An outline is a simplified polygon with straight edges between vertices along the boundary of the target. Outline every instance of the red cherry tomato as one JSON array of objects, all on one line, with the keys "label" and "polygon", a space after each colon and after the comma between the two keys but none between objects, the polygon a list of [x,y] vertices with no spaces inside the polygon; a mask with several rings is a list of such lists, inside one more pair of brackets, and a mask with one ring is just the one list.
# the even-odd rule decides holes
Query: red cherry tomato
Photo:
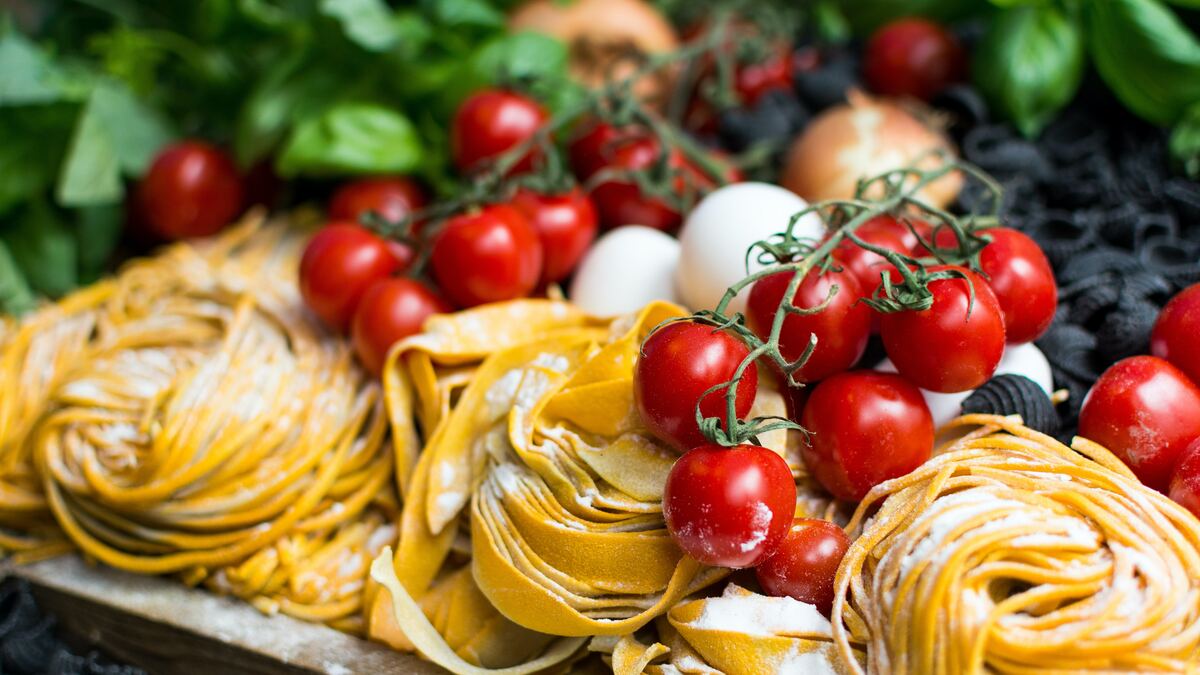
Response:
[{"label": "red cherry tomato", "polygon": [[184,141],[165,147],[157,156],[140,183],[135,197],[138,213],[154,234],[168,240],[208,236],[216,233],[235,218],[243,207],[244,187],[238,170],[232,159],[222,150],[201,141]]},{"label": "red cherry tomato", "polygon": [[886,352],[899,373],[920,387],[931,391],[947,393],[964,391],[976,388],[992,377],[1003,354],[1005,343],[1005,326],[999,303],[987,283],[976,274],[960,267],[934,266],[929,271],[957,270],[971,279],[974,289],[974,300],[972,304],[967,280],[962,278],[939,279],[928,284],[933,296],[932,308],[922,311],[909,310],[881,315],[881,335]]},{"label": "red cherry tomato", "polygon": [[404,177],[379,177],[356,180],[341,185],[332,196],[329,208],[329,219],[338,220],[357,221],[368,212],[374,212],[388,221],[397,222],[426,206],[427,198],[422,188],[414,180]]},{"label": "red cherry tomato", "polygon": [[[844,269],[854,275],[864,296],[869,298],[881,282],[881,273],[891,265],[884,256],[859,246],[849,239],[843,239],[834,252],[834,258]],[[902,254],[908,254],[912,251],[904,236],[896,229],[888,225],[878,225],[874,219],[860,225],[854,234],[869,244]]]},{"label": "red cherry tomato", "polygon": [[[594,187],[591,194],[604,228],[611,228],[626,225],[641,225],[664,231],[672,231],[681,224],[682,217],[679,211],[659,198],[643,195],[641,188],[634,182],[621,179],[606,180]],[[611,161],[603,168],[624,171],[635,172],[649,170],[660,159],[660,146],[657,140],[646,136],[621,142],[611,155]],[[681,170],[687,167],[682,155],[672,149],[668,156],[668,164],[672,169]],[[680,194],[684,188],[684,180],[680,174],[673,182],[673,188]]]},{"label": "red cherry tomato", "polygon": [[[906,250],[898,252],[910,253],[914,255],[923,250],[921,243],[921,238],[928,240],[932,233],[932,227],[925,221],[906,217],[900,218],[884,214],[875,217],[862,224],[855,232],[861,237],[865,234],[873,234],[879,231],[887,232],[904,243]],[[879,282],[877,271],[873,281]]]},{"label": "red cherry tomato", "polygon": [[938,24],[919,18],[898,19],[878,29],[869,40],[864,56],[864,76],[869,86],[878,93],[891,96],[910,96],[927,101],[949,85],[962,80],[966,73],[966,56],[961,46],[951,33]]},{"label": "red cherry tomato", "polygon": [[467,307],[524,297],[536,288],[542,272],[543,253],[538,234],[522,213],[511,205],[497,204],[450,218],[434,242],[431,258],[432,269],[439,286],[456,305]]},{"label": "red cherry tomato", "polygon": [[580,131],[569,144],[568,153],[570,164],[576,176],[581,182],[586,181],[610,163],[613,154],[622,141],[639,135],[636,131],[619,129],[607,123],[593,121],[582,126]]},{"label": "red cherry tomato", "polygon": [[1200,336],[1200,283],[1185,289],[1175,296],[1160,313],[1153,330],[1151,338],[1151,352],[1156,356],[1166,359],[1190,377],[1194,383],[1200,385],[1200,347],[1196,344]]},{"label": "red cherry tomato", "polygon": [[[1005,320],[1006,338],[1009,344],[1021,344],[1033,341],[1046,332],[1052,322],[1057,308],[1057,286],[1051,266],[1040,246],[1025,234],[1011,228],[997,227],[980,232],[992,241],[980,253],[981,270],[1000,305]],[[937,231],[935,242],[941,248],[957,247],[957,241],[952,231],[944,229]]]},{"label": "red cherry tomato", "polygon": [[371,285],[394,274],[400,268],[400,261],[384,240],[361,226],[351,223],[333,223],[320,230],[308,243],[300,263],[299,282],[301,293],[309,308],[331,327],[342,332],[346,329],[362,296]]},{"label": "red cherry tomato", "polygon": [[769,91],[780,89],[788,90],[793,87],[794,64],[791,46],[787,44],[778,45],[763,61],[738,65],[734,80],[734,86],[744,106],[752,107]]},{"label": "red cherry tomato", "polygon": [[[548,119],[546,111],[534,101],[524,96],[507,91],[490,89],[478,92],[463,102],[456,112],[450,131],[451,152],[454,164],[460,171],[467,172],[478,168],[486,160],[492,159],[531,138]],[[532,150],[514,166],[510,173],[531,171],[537,153]]]},{"label": "red cherry tomato", "polygon": [[433,314],[451,312],[453,307],[422,283],[412,279],[402,278],[389,278],[375,282],[363,295],[354,314],[352,325],[352,338],[357,354],[365,367],[377,375],[382,371],[389,350],[394,343],[420,332],[426,319]]},{"label": "red cherry tomato", "polygon": [[835,375],[818,384],[810,394],[800,423],[810,432],[809,441],[801,448],[805,463],[812,474],[836,498],[849,501],[859,501],[875,486],[884,481],[908,474],[931,457],[934,438],[934,428],[931,414],[918,388],[900,375],[871,371],[852,371]]},{"label": "red cherry tomato", "polygon": [[1196,438],[1182,453],[1173,472],[1169,490],[1170,498],[1186,508],[1200,518],[1200,438]]},{"label": "red cherry tomato", "polygon": [[756,576],[764,591],[773,596],[788,597],[815,605],[825,616],[830,614],[835,592],[835,579],[838,568],[851,542],[842,528],[828,521],[816,519],[797,519],[771,556],[756,567]]},{"label": "red cherry tomato", "polygon": [[[737,368],[749,353],[747,347],[736,338],[711,326],[690,322],[676,322],[658,329],[645,340],[635,370],[634,386],[636,399],[641,418],[649,430],[681,451],[708,443],[696,425],[696,406],[704,392],[712,387],[731,380]],[[745,372],[736,389],[735,408],[739,418],[747,415],[756,396],[758,378],[757,365],[751,365]],[[726,413],[725,390],[719,390],[704,397],[701,410],[705,417],[717,417],[724,421]]]},{"label": "red cherry tomato", "polygon": [[522,212],[538,233],[544,253],[544,259],[541,283],[546,284],[561,281],[571,273],[595,238],[598,230],[598,217],[592,200],[577,188],[560,195],[548,195],[536,193],[527,189],[520,189],[513,200],[513,206]]},{"label": "red cherry tomato", "polygon": [[[847,271],[831,271],[821,274],[814,270],[808,273],[797,289],[792,302],[794,307],[811,308],[819,306],[828,299],[829,303],[822,311],[807,315],[789,315],[785,318],[779,340],[782,355],[791,362],[799,358],[807,348],[814,334],[818,341],[809,359],[795,374],[795,379],[802,382],[813,382],[849,368],[862,356],[868,341],[873,310],[858,301],[862,294],[854,275]],[[769,336],[776,313],[783,302],[787,287],[795,275],[790,272],[782,272],[759,279],[752,287],[747,302],[746,316],[749,327],[764,340]],[[839,287],[836,295],[829,299],[829,293],[834,284]]]},{"label": "red cherry tomato", "polygon": [[683,551],[705,565],[739,568],[752,566],[769,556],[787,532],[795,513],[796,489],[791,472],[786,462],[776,452],[754,445],[740,445],[730,449],[715,445],[704,445],[692,449],[677,460],[668,476],[663,495],[663,511],[668,531]]},{"label": "red cherry tomato", "polygon": [[1163,359],[1151,356],[1136,356],[1119,361],[1104,372],[1084,399],[1079,421],[1079,434],[1103,445],[1124,461],[1144,484],[1161,491],[1167,489],[1173,467],[1184,449],[1200,435],[1200,388],[1189,380],[1183,372]]}]

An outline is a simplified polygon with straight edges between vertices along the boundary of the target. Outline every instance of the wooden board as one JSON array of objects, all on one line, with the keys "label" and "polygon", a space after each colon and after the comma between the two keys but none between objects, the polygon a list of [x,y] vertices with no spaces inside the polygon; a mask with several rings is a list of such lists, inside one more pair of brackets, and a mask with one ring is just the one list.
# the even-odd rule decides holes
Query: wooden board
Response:
[{"label": "wooden board", "polygon": [[176,675],[205,673],[273,675],[307,673],[388,675],[403,673],[422,675],[446,672],[435,665],[320,625],[304,622],[281,615],[269,617],[237,599],[219,597],[207,591],[187,587],[174,580],[136,575],[97,565],[93,567],[74,554],[25,566],[4,567],[4,573],[28,579],[43,609],[57,616],[66,641],[83,649],[99,648],[116,660],[141,667],[151,674]]}]

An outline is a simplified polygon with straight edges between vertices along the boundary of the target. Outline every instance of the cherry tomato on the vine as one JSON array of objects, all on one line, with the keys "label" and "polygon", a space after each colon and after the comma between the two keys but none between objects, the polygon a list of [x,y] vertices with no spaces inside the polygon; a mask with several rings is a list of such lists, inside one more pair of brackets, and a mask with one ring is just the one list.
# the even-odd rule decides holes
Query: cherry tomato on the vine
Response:
[{"label": "cherry tomato on the vine", "polygon": [[[633,181],[619,178],[602,181],[594,187],[591,194],[603,225],[606,229],[626,225],[641,225],[664,231],[673,231],[682,223],[682,216],[678,209],[660,197],[645,195],[640,187]],[[612,152],[610,161],[603,168],[628,172],[646,172],[661,159],[661,147],[660,142],[651,137],[645,136],[620,142]],[[682,172],[689,167],[683,157],[677,150],[670,149],[667,156],[668,166],[679,174],[670,179],[672,191],[680,196],[686,187]]]},{"label": "cherry tomato on the vine", "polygon": [[[907,310],[882,315],[880,319],[881,335],[886,352],[899,373],[920,387],[934,392],[951,393],[977,388],[992,377],[1003,354],[1006,339],[1003,314],[994,293],[982,278],[965,268],[952,266],[935,266],[928,268],[931,272],[954,270],[965,276],[933,280],[928,287],[933,296],[933,306],[923,311]],[[970,297],[973,286],[974,300]],[[896,280],[900,276],[893,270]]]},{"label": "cherry tomato on the vine", "polygon": [[138,214],[155,235],[170,240],[208,236],[214,234],[234,219],[242,209],[244,201],[244,187],[241,175],[233,161],[225,152],[207,143],[199,141],[183,141],[165,147],[156,157],[138,186],[135,198]]},{"label": "cherry tomato on the vine", "polygon": [[401,267],[401,262],[387,242],[368,230],[354,223],[342,222],[328,225],[316,233],[307,245],[300,263],[299,282],[301,293],[309,308],[333,329],[343,331],[347,328],[361,297],[371,285],[394,274]]},{"label": "cherry tomato on the vine", "polygon": [[[881,273],[892,265],[886,258],[879,254],[862,247],[847,238],[839,243],[833,254],[835,261],[855,277],[864,297],[870,297],[881,282]],[[874,246],[901,254],[909,254],[911,249],[903,235],[896,229],[886,225],[877,225],[874,219],[862,224],[854,234],[865,242]]]},{"label": "cherry tomato on the vine", "polygon": [[[1001,308],[1005,321],[1007,343],[1021,344],[1033,341],[1046,332],[1052,322],[1057,308],[1057,286],[1051,266],[1040,246],[1026,234],[1010,228],[998,227],[978,232],[992,241],[980,251],[980,267]],[[941,248],[956,247],[957,241],[952,230],[942,229],[936,233],[935,242]]]},{"label": "cherry tomato on the vine", "polygon": [[663,511],[668,531],[683,551],[698,561],[707,565],[740,568],[753,566],[774,552],[793,520],[796,503],[796,488],[790,469],[781,456],[766,448],[745,444],[730,448],[710,444],[693,448],[677,460],[669,473],[663,495]]},{"label": "cherry tomato on the vine", "polygon": [[553,195],[539,194],[527,189],[520,189],[513,199],[513,206],[522,212],[537,232],[543,248],[544,258],[541,283],[546,284],[560,281],[570,274],[591,245],[598,231],[598,217],[591,199],[579,189],[575,188],[565,194]]},{"label": "cherry tomato on the vine", "polygon": [[543,255],[542,244],[535,229],[520,211],[508,204],[493,204],[448,219],[433,244],[431,263],[434,276],[443,292],[457,305],[467,307],[524,297],[536,288],[542,272]]},{"label": "cherry tomato on the vine", "polygon": [[[873,233],[879,231],[885,231],[893,235],[902,242],[906,248],[906,252],[912,255],[918,255],[923,249],[921,242],[922,238],[929,240],[933,231],[932,225],[923,220],[907,217],[899,218],[885,213],[872,218],[860,226],[856,232],[861,236],[866,233]],[[878,283],[878,272],[874,280]]]},{"label": "cherry tomato on the vine", "polygon": [[1156,356],[1166,359],[1190,377],[1200,387],[1200,345],[1196,344],[1200,336],[1200,284],[1195,284],[1183,290],[1168,302],[1157,318],[1151,337],[1151,352]]},{"label": "cherry tomato on the vine", "polygon": [[933,22],[918,18],[906,18],[894,21],[878,29],[870,38],[864,56],[864,76],[869,86],[878,93],[891,96],[909,96],[927,101],[948,86],[963,79],[966,73],[966,55],[958,41],[947,29]]},{"label": "cherry tomato on the vine", "polygon": [[[779,339],[780,352],[789,361],[794,361],[805,352],[814,334],[818,341],[807,362],[793,375],[798,382],[813,382],[849,368],[862,356],[868,341],[873,310],[858,301],[862,294],[855,276],[847,271],[831,270],[822,275],[815,269],[807,274],[798,287],[792,301],[794,307],[809,309],[828,303],[821,311],[805,315],[789,314],[784,320]],[[747,325],[764,341],[769,336],[776,313],[783,302],[787,287],[795,275],[791,272],[780,272],[760,279],[752,286],[747,303]],[[833,298],[828,297],[834,285],[839,288]]]},{"label": "cherry tomato on the vine", "polygon": [[[455,167],[464,172],[476,169],[485,161],[493,159],[505,152],[529,140],[548,119],[548,114],[538,103],[527,97],[505,90],[489,89],[475,93],[461,104],[454,117],[450,131],[451,152]],[[533,149],[512,167],[510,174],[532,170],[537,152]]]},{"label": "cherry tomato on the vine", "polygon": [[584,124],[568,145],[569,162],[576,176],[581,182],[589,179],[609,163],[613,153],[622,141],[632,136],[645,135],[635,131],[618,128],[604,122],[592,121]]},{"label": "cherry tomato on the vine", "polygon": [[[635,369],[634,386],[637,405],[643,422],[657,436],[680,450],[685,450],[708,442],[697,427],[696,404],[708,389],[731,380],[740,363],[748,356],[749,350],[740,340],[711,326],[692,322],[675,322],[658,329],[645,340]],[[756,364],[752,364],[745,372],[736,389],[735,408],[739,419],[748,414],[757,394],[758,373]],[[718,390],[705,396],[700,408],[705,417],[716,417],[722,420],[723,428],[726,415],[726,390]]]},{"label": "cherry tomato on the vine", "polygon": [[1181,453],[1174,470],[1169,489],[1169,496],[1173,500],[1186,508],[1200,518],[1200,436]]},{"label": "cherry tomato on the vine", "polygon": [[734,86],[744,106],[753,108],[766,92],[779,89],[790,90],[793,86],[794,66],[791,45],[781,44],[772,49],[764,60],[754,63],[738,64],[734,79]]},{"label": "cherry tomato on the vine", "polygon": [[1084,399],[1079,419],[1079,435],[1103,445],[1129,466],[1144,484],[1161,491],[1167,490],[1172,470],[1181,454],[1200,434],[1200,387],[1190,381],[1184,373],[1165,360],[1151,356],[1136,356],[1119,361],[1104,372]]},{"label": "cherry tomato on the vine", "polygon": [[447,302],[421,282],[406,278],[388,278],[376,282],[368,288],[361,298],[353,317],[351,334],[356,351],[364,366],[377,375],[382,371],[389,350],[393,344],[409,336],[420,332],[426,319],[433,314],[451,312],[452,308]]},{"label": "cherry tomato on the vine", "polygon": [[858,502],[878,483],[907,474],[930,458],[933,449],[934,427],[931,414],[919,389],[905,378],[895,374],[870,371],[853,371],[834,375],[817,385],[810,394],[800,422],[810,433],[808,441],[802,448],[803,459],[815,478],[838,499]]},{"label": "cherry tomato on the vine", "polygon": [[851,542],[842,528],[831,522],[817,519],[796,519],[772,555],[756,567],[756,576],[764,591],[773,596],[788,597],[815,605],[825,616],[830,613],[835,593],[835,579],[838,568]]},{"label": "cherry tomato on the vine", "polygon": [[374,177],[355,180],[342,185],[336,190],[331,198],[329,208],[329,218],[333,220],[357,221],[368,212],[374,212],[388,221],[397,222],[426,206],[427,198],[423,189],[412,179],[405,177]]}]

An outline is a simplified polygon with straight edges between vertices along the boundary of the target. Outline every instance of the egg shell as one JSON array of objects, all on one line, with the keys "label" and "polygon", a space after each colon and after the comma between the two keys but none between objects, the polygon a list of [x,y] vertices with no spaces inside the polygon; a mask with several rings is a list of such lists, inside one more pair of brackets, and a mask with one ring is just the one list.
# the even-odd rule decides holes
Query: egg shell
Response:
[{"label": "egg shell", "polygon": [[[785,230],[792,216],[808,207],[807,202],[790,191],[775,185],[758,182],[744,182],[725,186],[710,193],[693,208],[687,217],[680,233],[681,253],[677,275],[677,287],[684,303],[693,310],[716,308],[728,288],[746,276],[746,252],[753,244]],[[824,224],[816,214],[809,214],[800,220],[793,231],[797,237],[819,239],[825,232]],[[749,289],[745,289],[730,305],[728,313],[744,311]],[[755,258],[750,263],[750,271],[756,271],[763,267]]]},{"label": "egg shell", "polygon": [[632,312],[655,300],[680,301],[675,289],[675,276],[680,256],[680,245],[674,238],[660,231],[642,226],[625,226],[614,229],[599,238],[581,261],[569,290],[569,298],[587,312],[601,316],[612,316]]},{"label": "egg shell", "polygon": [[[1017,345],[1008,345],[994,375],[1011,374],[1023,375],[1038,384],[1049,396],[1053,391],[1053,381],[1050,365],[1041,350],[1031,343]],[[939,393],[922,389],[921,391],[931,412],[935,426],[940,427],[961,414],[961,404],[974,390],[952,393]],[[876,366],[875,370],[887,372],[897,372],[890,359],[885,359]]]}]

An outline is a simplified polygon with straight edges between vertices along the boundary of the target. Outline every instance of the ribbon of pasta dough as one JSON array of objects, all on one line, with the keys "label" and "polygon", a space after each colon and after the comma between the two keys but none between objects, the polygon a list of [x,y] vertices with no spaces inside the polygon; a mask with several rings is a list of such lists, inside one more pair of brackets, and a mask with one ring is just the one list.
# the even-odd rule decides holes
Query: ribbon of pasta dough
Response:
[{"label": "ribbon of pasta dough", "polygon": [[1138,482],[1124,465],[1103,448],[1079,438],[1071,448],[1021,425],[1018,419],[971,414],[953,422],[952,427],[979,426],[911,474],[877,486],[861,504],[848,529],[856,538],[839,570],[833,616],[834,634],[845,663],[858,672],[865,670],[850,656],[854,641],[868,645],[867,673],[1085,672],[1138,671],[1182,672],[1197,667],[1200,639],[1200,523],[1180,506]]}]

